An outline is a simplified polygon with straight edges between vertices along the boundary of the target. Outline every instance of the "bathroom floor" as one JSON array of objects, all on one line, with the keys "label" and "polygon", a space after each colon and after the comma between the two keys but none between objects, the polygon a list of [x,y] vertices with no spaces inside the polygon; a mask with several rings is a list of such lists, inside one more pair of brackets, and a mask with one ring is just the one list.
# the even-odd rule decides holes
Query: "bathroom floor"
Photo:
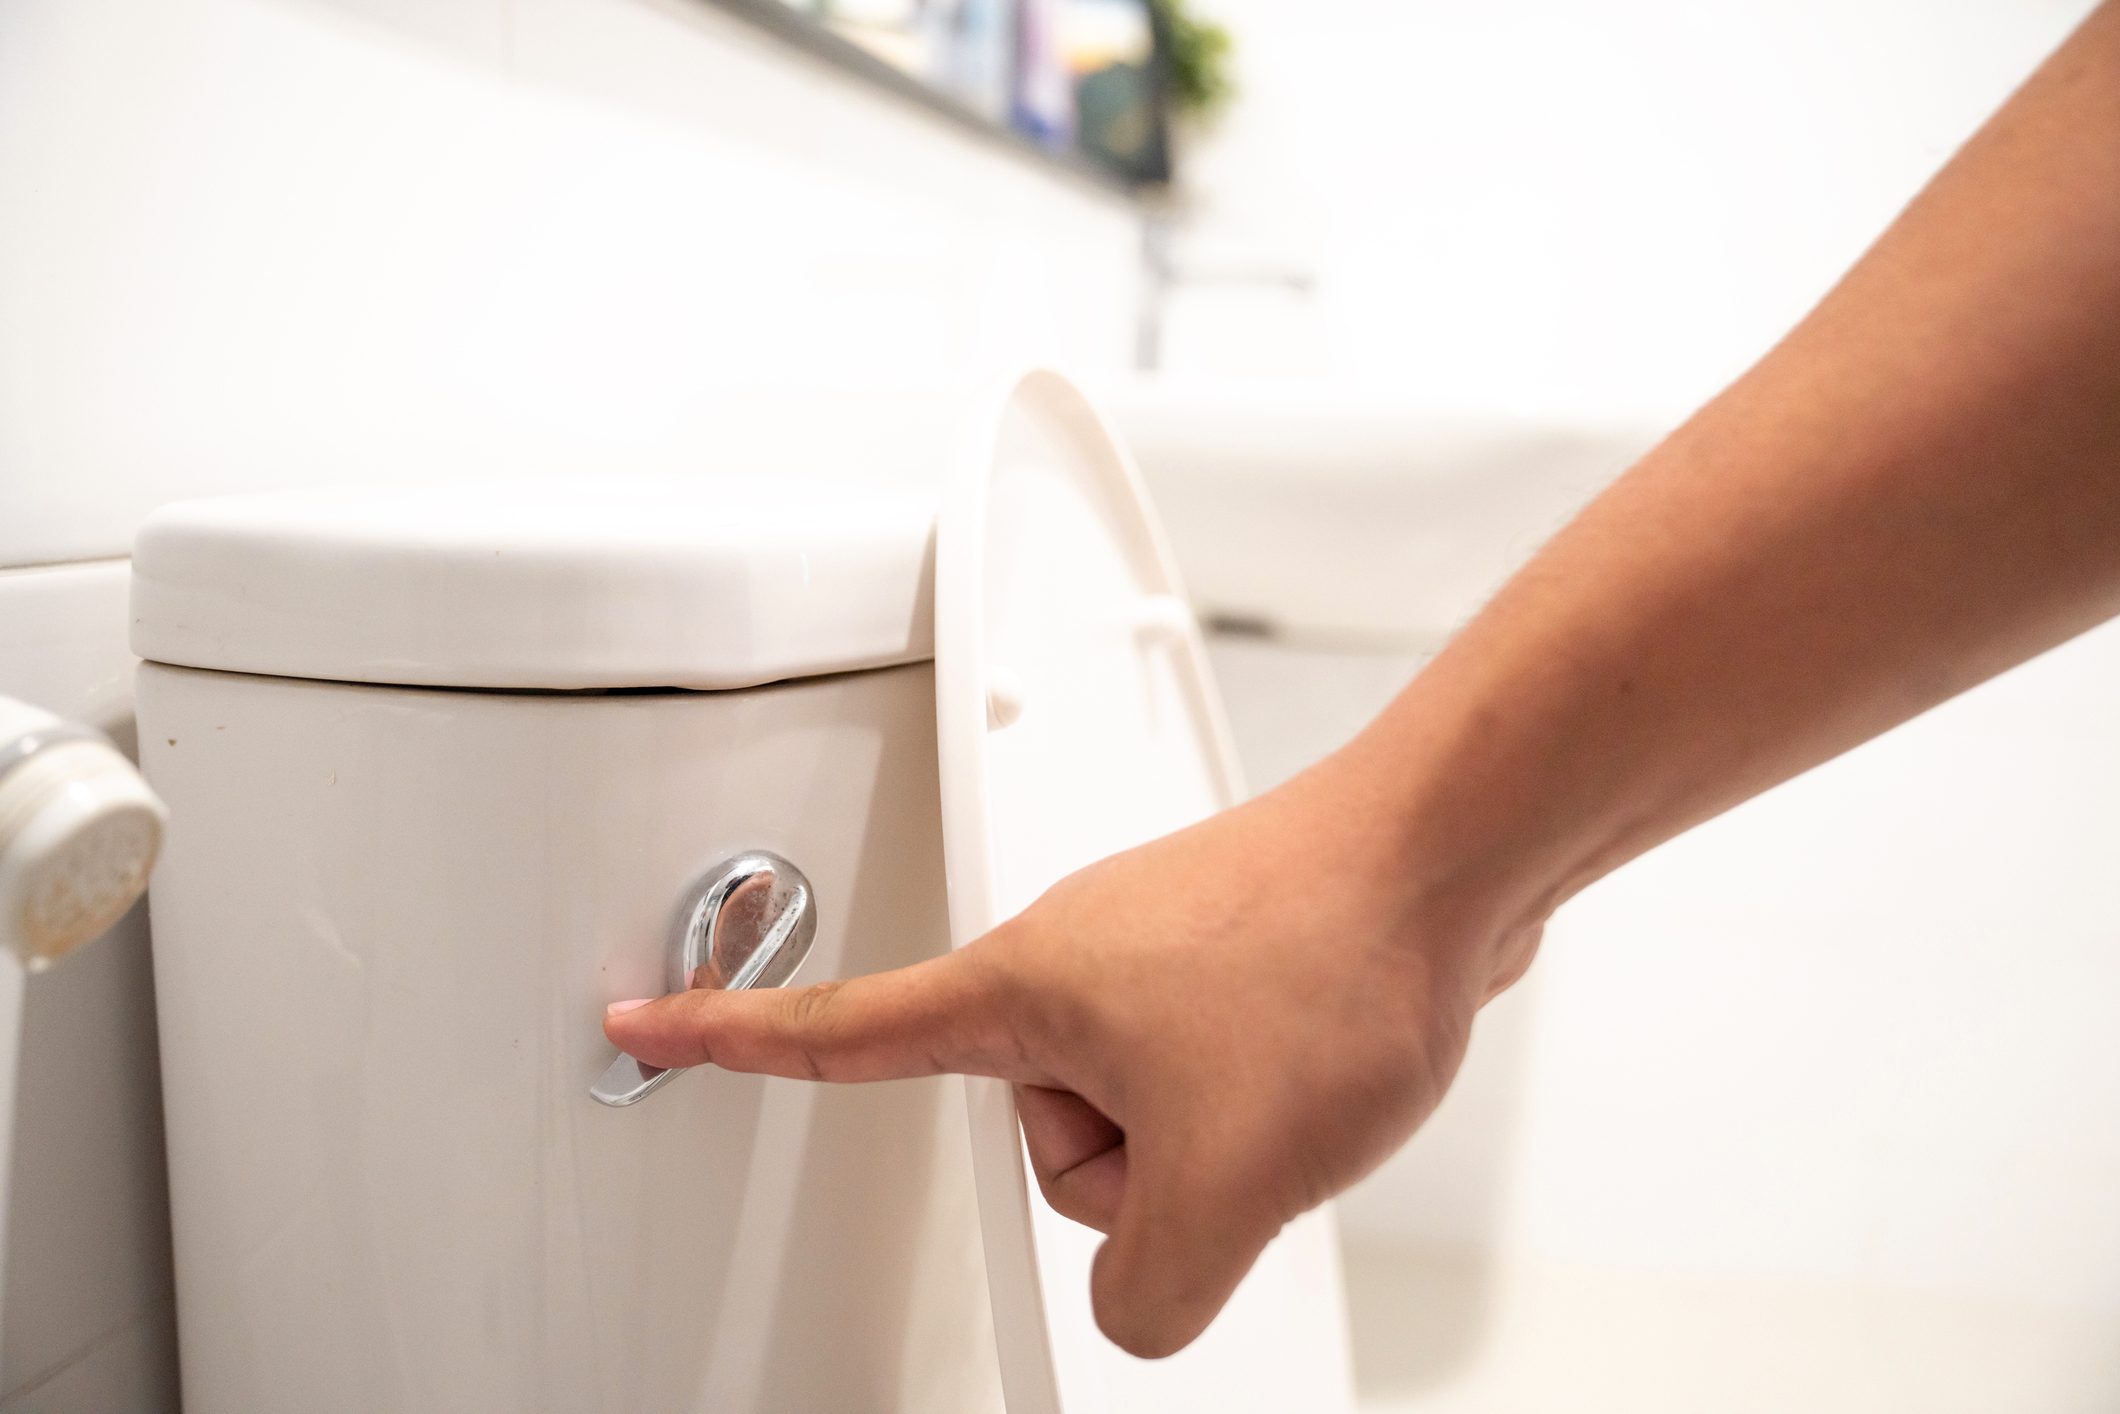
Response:
[{"label": "bathroom floor", "polygon": [[[1791,1414],[1875,1414],[1902,1409],[1930,1414],[1994,1414],[2005,1410],[2110,1414],[2092,1390],[2120,1388],[2120,1344],[2101,1317],[2080,1310],[1858,1287],[1841,1282],[1702,1275],[1529,1260],[1491,1262],[1477,1253],[1369,1241],[1351,1244],[1346,1254],[1362,1414]],[[2112,1352],[2106,1372],[2085,1370],[2084,1352],[2102,1347]]]}]

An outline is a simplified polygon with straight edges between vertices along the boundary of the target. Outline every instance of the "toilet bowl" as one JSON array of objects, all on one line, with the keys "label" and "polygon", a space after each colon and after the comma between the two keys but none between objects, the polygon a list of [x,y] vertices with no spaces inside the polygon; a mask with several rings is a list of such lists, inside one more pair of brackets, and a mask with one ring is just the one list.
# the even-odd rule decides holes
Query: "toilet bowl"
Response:
[{"label": "toilet bowl", "polygon": [[938,497],[864,482],[790,478],[321,492],[183,502],[151,518],[136,548],[134,626],[143,766],[172,813],[152,896],[186,1406],[199,1410],[1344,1410],[1352,1406],[1330,1215],[1292,1224],[1201,1342],[1169,1362],[1133,1361],[1097,1336],[1087,1304],[1088,1232],[1052,1213],[1029,1184],[1006,1085],[944,1078],[838,1088],[701,1069],[631,1088],[599,1025],[605,1004],[747,969],[706,967],[719,928],[753,927],[757,981],[837,978],[915,962],[979,935],[1071,869],[1227,804],[1237,789],[1199,639],[1126,459],[1072,387],[1035,373],[973,410]]}]

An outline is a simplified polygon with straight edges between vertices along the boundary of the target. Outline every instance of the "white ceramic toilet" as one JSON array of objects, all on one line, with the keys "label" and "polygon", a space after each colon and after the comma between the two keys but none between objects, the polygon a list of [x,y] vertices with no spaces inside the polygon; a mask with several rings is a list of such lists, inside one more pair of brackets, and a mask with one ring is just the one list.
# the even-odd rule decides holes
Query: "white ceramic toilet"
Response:
[{"label": "white ceramic toilet", "polygon": [[1172,1361],[1133,1361],[1095,1333],[1086,1296],[1095,1235],[1051,1214],[1027,1180],[1006,1085],[946,1079],[834,1088],[705,1070],[657,1078],[618,1058],[600,1033],[604,1004],[681,984],[810,981],[903,965],[972,939],[1083,863],[1211,812],[1238,791],[1202,648],[1130,468],[1078,393],[1038,373],[976,412],[940,499],[866,484],[787,479],[290,494],[183,503],[155,515],[138,541],[134,610],[142,762],[172,816],[152,895],[186,1406],[192,1410],[989,1411],[1349,1410],[1345,1323],[1329,1215],[1292,1224],[1205,1337]]}]

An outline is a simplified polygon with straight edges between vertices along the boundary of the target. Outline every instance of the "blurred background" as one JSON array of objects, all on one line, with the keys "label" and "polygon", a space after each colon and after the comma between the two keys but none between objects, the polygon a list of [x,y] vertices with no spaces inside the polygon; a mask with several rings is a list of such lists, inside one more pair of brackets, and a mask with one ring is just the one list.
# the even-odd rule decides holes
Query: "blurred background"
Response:
[{"label": "blurred background", "polygon": [[[8,0],[0,32],[0,689],[130,738],[124,556],[145,509],[176,496],[315,482],[659,474],[826,465],[921,477],[919,456],[879,458],[878,426],[917,448],[949,390],[1030,361],[1082,375],[1136,450],[1204,615],[1252,784],[1270,785],[1351,733],[1566,514],[1776,339],[2089,6],[2086,0],[1518,0],[954,0]],[[1648,857],[1570,906],[1531,979],[1484,1015],[1464,1078],[1435,1124],[1342,1206],[1363,1397],[1375,1411],[2120,1410],[2120,637],[2107,628]],[[146,932],[139,916],[29,987],[0,1047],[14,1099],[0,1343],[0,1411],[174,1408],[173,1318]]]}]

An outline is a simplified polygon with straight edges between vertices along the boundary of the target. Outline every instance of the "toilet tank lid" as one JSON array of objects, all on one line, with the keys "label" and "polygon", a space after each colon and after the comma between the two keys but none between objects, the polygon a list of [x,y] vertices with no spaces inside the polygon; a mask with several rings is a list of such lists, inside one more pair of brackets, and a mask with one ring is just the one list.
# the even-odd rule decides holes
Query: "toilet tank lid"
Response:
[{"label": "toilet tank lid", "polygon": [[245,494],[172,503],[150,515],[138,536],[133,563],[131,648],[144,659],[187,667],[384,684],[505,689],[742,688],[771,681],[924,660],[933,654],[929,565],[934,499],[917,489],[779,474],[642,482],[596,480],[392,486]]}]

